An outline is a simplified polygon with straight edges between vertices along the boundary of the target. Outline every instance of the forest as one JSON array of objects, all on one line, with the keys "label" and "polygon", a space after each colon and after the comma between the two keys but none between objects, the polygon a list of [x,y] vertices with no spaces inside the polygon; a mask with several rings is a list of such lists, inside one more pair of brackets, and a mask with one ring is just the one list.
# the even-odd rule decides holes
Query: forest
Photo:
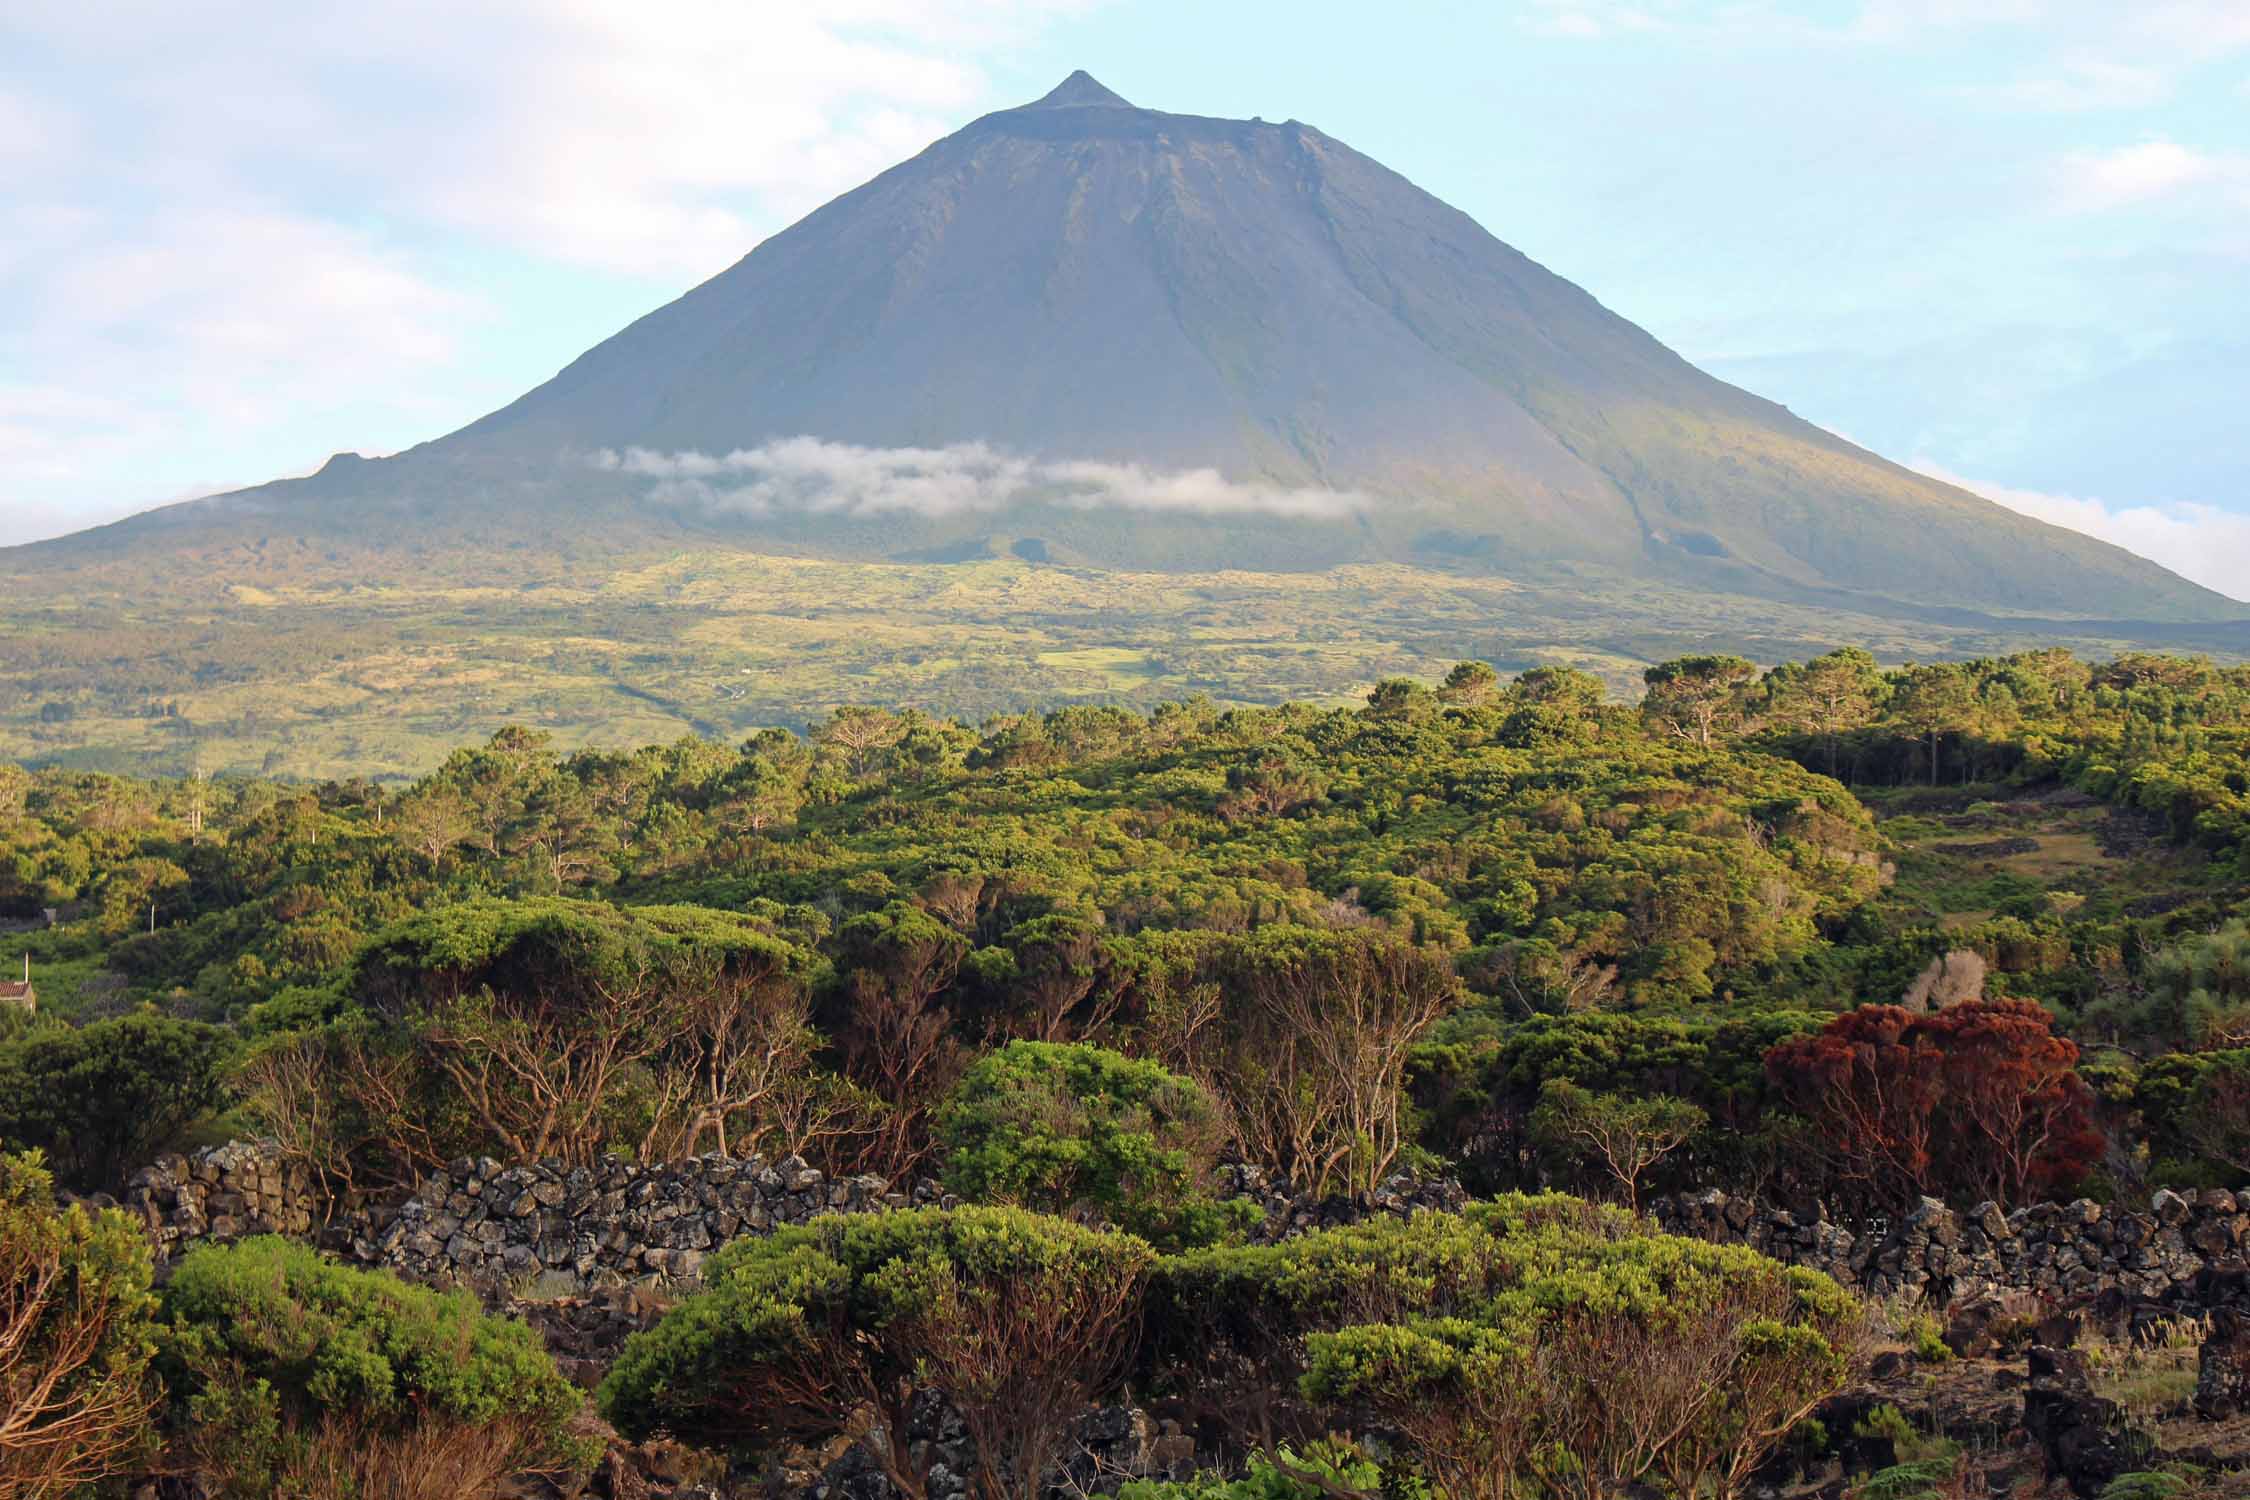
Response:
[{"label": "forest", "polygon": [[[2123,1203],[2250,1182],[2250,668],[2144,653],[2086,662],[2059,650],[1896,668],[1849,648],[1772,669],[1708,654],[1652,666],[1634,703],[1567,666],[1379,681],[1359,705],[1077,707],[964,721],[863,706],[742,739],[561,752],[540,730],[507,728],[414,781],[133,780],[80,769],[0,767],[0,978],[30,977],[34,1005],[1,1005],[0,1214],[15,1292],[0,1307],[0,1493],[42,1495],[184,1464],[220,1494],[496,1493],[511,1476],[591,1473],[604,1435],[680,1441],[738,1472],[791,1446],[848,1440],[889,1495],[1039,1498],[1090,1404],[1157,1395],[1235,1433],[1233,1470],[1149,1487],[1136,1500],[1410,1496],[1734,1496],[1865,1363],[1872,1313],[1830,1279],[1739,1248],[1659,1235],[1640,1214],[1654,1198],[1712,1189],[1856,1223],[1891,1220],[1923,1204]],[[276,1141],[341,1216],[467,1162],[794,1158],[832,1179],[934,1180],[948,1205],[818,1221],[734,1240],[624,1349],[588,1405],[526,1330],[459,1290],[420,1288],[277,1239],[202,1248],[157,1275],[129,1222],[98,1208],[159,1152],[251,1136]],[[1365,1202],[1399,1181],[1458,1180],[1466,1206],[1262,1241],[1228,1182],[1245,1166],[1316,1197]],[[953,1474],[913,1435],[937,1400],[962,1424],[972,1471]]]}]

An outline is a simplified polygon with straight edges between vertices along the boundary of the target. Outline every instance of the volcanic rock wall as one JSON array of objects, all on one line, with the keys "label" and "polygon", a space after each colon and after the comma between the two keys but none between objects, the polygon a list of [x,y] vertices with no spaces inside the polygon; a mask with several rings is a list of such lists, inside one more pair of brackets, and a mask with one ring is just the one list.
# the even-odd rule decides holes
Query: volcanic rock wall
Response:
[{"label": "volcanic rock wall", "polygon": [[2250,1197],[2212,1189],[2187,1195],[2159,1189],[2146,1213],[2129,1212],[2083,1199],[2063,1204],[2039,1204],[2005,1214],[1990,1202],[1960,1213],[1931,1198],[1892,1223],[1856,1228],[1824,1218],[1802,1216],[1713,1192],[1659,1200],[1649,1205],[1652,1217],[1669,1232],[1749,1245],[1783,1262],[1810,1266],[1874,1296],[1917,1295],[1939,1304],[1985,1292],[2027,1291],[2064,1302],[2115,1291],[2136,1299],[2160,1300],[2175,1294],[2211,1265],[2238,1259],[2250,1233]]},{"label": "volcanic rock wall", "polygon": [[[829,1178],[800,1159],[710,1157],[646,1166],[615,1158],[591,1166],[462,1159],[424,1181],[413,1197],[386,1212],[356,1214],[326,1229],[327,1242],[354,1259],[422,1279],[500,1285],[549,1275],[582,1283],[657,1277],[692,1280],[710,1252],[732,1239],[834,1212],[869,1212],[954,1202],[928,1180],[900,1190],[879,1177]],[[2145,1301],[2176,1296],[2210,1266],[2239,1262],[2250,1241],[2250,1195],[2210,1190],[2189,1194],[2158,1191],[2146,1213],[2081,1200],[2003,1212],[1989,1203],[1961,1213],[1929,1199],[1891,1223],[1855,1226],[1711,1192],[1653,1201],[1648,1212],[1667,1231],[1753,1247],[1784,1262],[1811,1266],[1874,1296],[1918,1296],[1939,1304],[1988,1292],[2026,1291],[2065,1302],[2113,1291]],[[144,1221],[161,1258],[197,1242],[264,1233],[309,1236],[324,1224],[317,1186],[271,1144],[237,1143],[163,1158],[133,1176],[121,1205]],[[1375,1214],[1457,1208],[1466,1200],[1458,1184],[1394,1179],[1363,1203],[1305,1195],[1250,1168],[1234,1168],[1224,1190],[1259,1204],[1266,1218],[1254,1237],[1269,1241]]]}]

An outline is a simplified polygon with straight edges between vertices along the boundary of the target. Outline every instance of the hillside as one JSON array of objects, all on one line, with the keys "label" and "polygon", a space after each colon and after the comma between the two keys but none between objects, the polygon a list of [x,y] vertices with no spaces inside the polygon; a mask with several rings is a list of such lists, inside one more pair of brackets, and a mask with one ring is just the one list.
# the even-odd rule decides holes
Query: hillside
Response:
[{"label": "hillside", "polygon": [[965,713],[1201,690],[1253,701],[1354,691],[1378,675],[1428,666],[1467,637],[1498,661],[1585,664],[1619,680],[1693,640],[1773,659],[1851,640],[1895,656],[1980,654],[2048,640],[2096,650],[2141,642],[2236,656],[2250,649],[2250,611],[2123,552],[1906,471],[1708,375],[1404,178],[1305,124],[1210,119],[1135,108],[1080,73],[1034,104],[985,116],[759,245],[734,266],[581,356],[552,380],[462,430],[386,460],[340,455],[318,474],[170,508],[0,556],[0,753],[178,770],[190,760],[294,772],[422,769],[448,741],[530,713],[575,742],[776,722],[787,706],[887,697]]}]

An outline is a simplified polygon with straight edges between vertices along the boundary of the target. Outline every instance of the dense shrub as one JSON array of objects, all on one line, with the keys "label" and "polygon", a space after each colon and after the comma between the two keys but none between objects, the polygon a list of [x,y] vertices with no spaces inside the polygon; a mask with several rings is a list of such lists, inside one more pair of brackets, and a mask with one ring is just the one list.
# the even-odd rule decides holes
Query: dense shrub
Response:
[{"label": "dense shrub", "polygon": [[360,953],[338,998],[343,1013],[297,1032],[265,1038],[247,1057],[244,1078],[258,1120],[333,1182],[408,1182],[461,1154],[587,1162],[608,1150],[661,1158],[716,1145],[739,1153],[779,1145],[778,1155],[808,1145],[819,1131],[832,1080],[812,1062],[821,1040],[810,1024],[809,983],[825,970],[818,957],[745,915],[694,907],[632,906],[544,897],[441,903],[382,930]]},{"label": "dense shrub", "polygon": [[185,1128],[217,1107],[226,1098],[225,1069],[234,1044],[230,1033],[221,1027],[144,1012],[81,1027],[42,1027],[0,1046],[0,1144],[44,1149],[62,1180],[86,1191],[118,1188],[125,1174],[174,1142]]},{"label": "dense shrub", "polygon": [[[1391,678],[1362,707],[1166,705],[1146,715],[1085,705],[971,726],[924,712],[849,707],[797,733],[564,755],[540,732],[507,728],[407,787],[139,780],[58,768],[0,775],[0,911],[63,910],[61,930],[0,934],[1,973],[27,955],[41,975],[42,1017],[0,1017],[0,1137],[45,1146],[66,1181],[101,1187],[160,1148],[243,1118],[318,1170],[340,1200],[404,1185],[452,1158],[800,1152],[825,1172],[910,1175],[935,1168],[939,1108],[982,1053],[1013,1040],[1110,1046],[1204,1087],[1233,1152],[1313,1189],[1365,1193],[1394,1168],[1450,1166],[1477,1192],[1551,1185],[1610,1192],[1606,1151],[1556,1152],[1533,1128],[1544,1090],[1681,1099],[1709,1122],[1620,1186],[1628,1196],[1706,1186],[1790,1200],[1828,1190],[1878,1208],[1918,1187],[1965,1196],[2060,1191],[2083,1141],[2012,1152],[1994,1110],[2038,1099],[2040,1088],[1943,1086],[1935,1149],[1870,1193],[1837,1182],[1882,1157],[1822,1080],[1769,1075],[1764,1054],[1865,997],[1976,998],[2035,997],[2079,1029],[2151,1058],[2169,1046],[2228,1049],[2246,1023],[2236,908],[2250,863],[2250,668],[2136,654],[2094,665],[2055,651],[1888,670],[1850,649],[1764,673],[1708,655],[1657,665],[1646,705],[1612,703],[1598,678],[1548,666],[1511,680],[1467,663],[1438,692]],[[2145,1109],[2161,1170],[2234,1181],[2233,1146],[2159,1106],[2160,1067]],[[2064,861],[1976,854],[1986,835],[2062,826],[2099,844]],[[989,1190],[1130,1218],[1094,1180]],[[2231,1073],[2183,1081],[2203,1122],[2232,1119]],[[2042,799],[2035,817],[2007,791],[2070,785],[2125,815]],[[1983,1037],[1936,1048],[2027,1062],[1994,1019]],[[2150,861],[2134,847],[2152,833],[2209,856]],[[1866,807],[1826,774],[1898,786]],[[252,1045],[224,1090],[226,1042]],[[2053,1122],[2077,1138],[2063,1081]],[[2122,1087],[2104,1126],[2131,1129]]]},{"label": "dense shrub", "polygon": [[1396,1322],[1467,1314],[1517,1279],[1539,1233],[1554,1232],[1595,1239],[1629,1234],[1634,1224],[1627,1215],[1559,1195],[1510,1195],[1475,1205],[1464,1215],[1425,1213],[1407,1219],[1375,1218],[1269,1245],[1221,1247],[1164,1258],[1152,1279],[1141,1346],[1142,1378],[1187,1404],[1200,1421],[1226,1427],[1259,1444],[1317,1436],[1319,1428],[1302,1428],[1289,1405],[1305,1363],[1307,1335],[1364,1322]]},{"label": "dense shrub", "polygon": [[2153,1060],[2133,1076],[2131,1098],[2148,1136],[2153,1167],[2160,1179],[2184,1186],[2235,1186],[2250,1177],[2250,1048],[2175,1054]]},{"label": "dense shrub", "polygon": [[58,1500],[119,1472],[150,1449],[156,1400],[149,1368],[155,1349],[149,1249],[138,1227],[119,1213],[55,1208],[48,1175],[36,1154],[0,1156],[0,1492],[16,1500]]},{"label": "dense shrub", "polygon": [[2238,919],[2215,931],[2193,935],[2155,955],[2148,965],[2146,1022],[2148,1029],[2166,1044],[2187,1048],[2224,1048],[2250,1043],[2250,920]]},{"label": "dense shrub", "polygon": [[[1702,1111],[1708,1122],[1662,1163],[1657,1179],[1668,1189],[1694,1182],[1754,1183],[1771,1170],[1775,1099],[1764,1069],[1764,1055],[1783,1040],[1817,1031],[1826,1018],[1803,1010],[1778,1010],[1742,1019],[1715,1020],[1692,1016],[1597,1013],[1532,1018],[1503,1027],[1482,1014],[1466,1013],[1440,1027],[1441,1040],[1420,1048],[1413,1062],[1413,1097],[1428,1119],[1426,1140],[1456,1161],[1465,1181],[1482,1192],[1535,1187],[1573,1166],[1543,1148],[1531,1124],[1545,1089],[1560,1081],[1597,1094],[1631,1097],[1674,1096]],[[1566,1185],[1607,1191],[1609,1173],[1598,1165],[1592,1173]]]},{"label": "dense shrub", "polygon": [[[200,1465],[224,1476],[228,1494],[246,1499],[282,1492],[284,1480],[312,1484],[349,1462],[354,1446],[382,1445],[391,1461],[479,1458],[493,1482],[523,1470],[581,1468],[593,1455],[569,1430],[583,1403],[528,1326],[486,1314],[467,1292],[442,1293],[326,1260],[307,1246],[268,1237],[196,1249],[184,1258],[163,1290],[164,1367],[189,1451]],[[478,1492],[469,1477],[455,1476],[463,1494]]]},{"label": "dense shrub", "polygon": [[1534,1253],[1517,1252],[1524,1273],[1507,1291],[1466,1315],[1363,1324],[1309,1336],[1304,1392],[1318,1400],[1367,1412],[1399,1431],[1429,1477],[1453,1497],[1502,1500],[1524,1484],[1554,1494],[1601,1496],[1660,1476],[1671,1495],[1736,1494],[1769,1450],[1851,1375],[1865,1318],[1854,1300],[1823,1275],[1781,1266],[1750,1250],[1667,1236],[1590,1237],[1547,1232]]},{"label": "dense shrub", "polygon": [[[1115,1386],[1129,1357],[1131,1328],[1152,1254],[1141,1240],[1015,1209],[967,1208],[828,1218],[731,1245],[706,1266],[706,1287],[628,1343],[599,1392],[603,1411],[622,1431],[638,1436],[663,1428],[695,1441],[765,1447],[787,1440],[823,1441],[848,1432],[860,1434],[891,1483],[911,1498],[927,1495],[931,1454],[910,1441],[909,1424],[923,1397],[940,1390],[977,1442],[981,1494],[1036,1500],[1067,1423]],[[869,1435],[855,1425],[863,1409],[879,1416],[879,1430]]]},{"label": "dense shrub", "polygon": [[1749,1250],[1649,1233],[1627,1215],[1556,1195],[1496,1199],[1460,1215],[1429,1214],[1313,1232],[1279,1245],[1219,1249],[1166,1258],[1152,1282],[1144,1340],[1143,1381],[1259,1447],[1302,1441],[1338,1419],[1374,1420],[1399,1434],[1429,1480],[1451,1496],[1503,1496],[1525,1486],[1590,1496],[1661,1478],[1673,1493],[1730,1492],[1807,1409],[1843,1384],[1857,1355],[1864,1319],[1858,1304],[1825,1276],[1784,1267]]},{"label": "dense shrub", "polygon": [[1208,1243],[1257,1217],[1252,1204],[1215,1199],[1211,1179],[1223,1130],[1214,1101],[1201,1086],[1148,1061],[1134,1060],[1095,1046],[1018,1041],[974,1063],[954,1090],[937,1120],[948,1188],[973,1201],[1011,1203],[1055,1213],[1085,1208],[1163,1248]]},{"label": "dense shrub", "polygon": [[1410,1472],[1389,1473],[1362,1448],[1325,1437],[1299,1449],[1284,1447],[1252,1455],[1240,1476],[1206,1472],[1181,1481],[1128,1481],[1118,1491],[1119,1500],[1333,1500],[1340,1495],[1391,1495],[1403,1500],[1427,1500],[1429,1488]]}]

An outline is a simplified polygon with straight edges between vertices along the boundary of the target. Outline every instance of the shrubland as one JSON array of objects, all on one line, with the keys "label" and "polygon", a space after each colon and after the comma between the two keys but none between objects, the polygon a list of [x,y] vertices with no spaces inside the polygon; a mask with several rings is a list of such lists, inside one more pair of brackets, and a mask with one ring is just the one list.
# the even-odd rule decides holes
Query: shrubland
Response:
[{"label": "shrubland", "polygon": [[[412,783],[139,782],[67,770],[0,770],[0,910],[26,928],[0,944],[53,981],[40,1017],[0,1016],[0,1137],[45,1149],[67,1183],[92,1188],[195,1132],[254,1126],[285,1139],[342,1198],[407,1183],[448,1158],[799,1152],[831,1170],[946,1174],[996,1199],[1055,1209],[1080,1204],[1189,1238],[1211,1161],[1240,1158],[1320,1190],[1365,1192],[1396,1168],[1444,1161],[1485,1189],[1562,1185],[1628,1199],[1693,1183],[1879,1203],[1911,1190],[2017,1199],[2082,1186],[2091,1131],[2124,1142],[2103,1167],[2226,1178],[2228,1143],[2168,1125],[2165,1101],[2189,1089],[2220,1102],[2233,1074],[2186,1060],[2236,1045],[2246,998],[2236,906],[2250,878],[2250,670],[2146,654],[2087,664],[2060,652],[1887,670],[1847,649],[1762,673],[1734,656],[1685,657],[1652,670],[1638,706],[1567,667],[1380,682],[1359,709],[1169,702],[1146,714],[1082,706],[967,725],[914,710],[843,709],[797,733],[561,755],[538,730],[508,729]],[[1880,1125],[1989,1158],[1871,1166],[1866,1124],[1845,1121],[1851,1081],[1820,1059],[1890,1025],[1916,1078],[1990,1071],[2023,1084]],[[1089,1108],[1085,1058],[1114,1057]],[[2037,1116],[2059,1143],[2022,1145]],[[1038,1140],[1051,1114],[1073,1144]]]},{"label": "shrubland", "polygon": [[[1467,662],[1435,683],[1387,679],[1355,707],[1074,707],[969,725],[919,710],[840,710],[805,727],[563,754],[539,730],[509,728],[413,782],[133,781],[80,770],[0,768],[0,975],[29,959],[41,1006],[0,1010],[0,1144],[39,1151],[65,1185],[106,1189],[153,1152],[256,1130],[303,1160],[342,1211],[463,1157],[799,1155],[836,1174],[933,1175],[963,1206],[824,1221],[737,1243],[610,1374],[601,1408],[628,1433],[667,1428],[721,1446],[855,1437],[905,1493],[929,1476],[906,1433],[934,1389],[978,1437],[980,1493],[1017,1495],[1051,1464],[1077,1410],[1126,1388],[1162,1395],[1264,1455],[1244,1480],[1273,1494],[1725,1492],[1845,1375],[1859,1314],[1833,1286],[1745,1253],[1653,1235],[1631,1215],[1655,1193],[1715,1186],[1847,1215],[2250,1180],[2250,671],[2145,655],[2084,664],[2058,652],[1887,670],[1855,650],[1761,672],[1736,657],[1684,657],[1649,673],[1646,698],[1614,702],[1603,682]],[[243,1492],[400,1491],[586,1461],[575,1400],[522,1328],[469,1305],[269,1241],[193,1253],[152,1301],[145,1254],[122,1219],[56,1206],[35,1158],[9,1158],[5,1209],[21,1284],[6,1314],[70,1357],[36,1463],[115,1468],[155,1443]],[[1228,1195],[1229,1168],[1258,1168],[1317,1193],[1368,1196],[1397,1171],[1456,1173],[1480,1199],[1458,1213],[1250,1244],[1256,1209]],[[1396,1434],[1385,1465],[1324,1441],[1372,1422]]]},{"label": "shrubland", "polygon": [[1072,1418],[1131,1384],[1143,1398],[1178,1401],[1262,1457],[1266,1474],[1341,1496],[1385,1494],[1380,1474],[1298,1460],[1333,1425],[1371,1421],[1399,1436],[1398,1468],[1457,1496],[1606,1495],[1631,1482],[1662,1479],[1673,1496],[1731,1493],[1798,1420],[1849,1377],[1864,1338],[1864,1310],[1825,1276],[1784,1268],[1750,1251],[1649,1233],[1627,1216],[1555,1196],[1496,1200],[1462,1215],[1430,1213],[1311,1233],[1282,1244],[1153,1256],[1138,1239],[1010,1210],[972,1208],[820,1220],[723,1251],[702,1289],[630,1343],[599,1395],[605,1413],[628,1432],[674,1431],[699,1440],[753,1445],[861,1436],[901,1494],[927,1494],[931,1447],[908,1440],[917,1403],[938,1389],[976,1440],[980,1496],[1036,1495]]}]

